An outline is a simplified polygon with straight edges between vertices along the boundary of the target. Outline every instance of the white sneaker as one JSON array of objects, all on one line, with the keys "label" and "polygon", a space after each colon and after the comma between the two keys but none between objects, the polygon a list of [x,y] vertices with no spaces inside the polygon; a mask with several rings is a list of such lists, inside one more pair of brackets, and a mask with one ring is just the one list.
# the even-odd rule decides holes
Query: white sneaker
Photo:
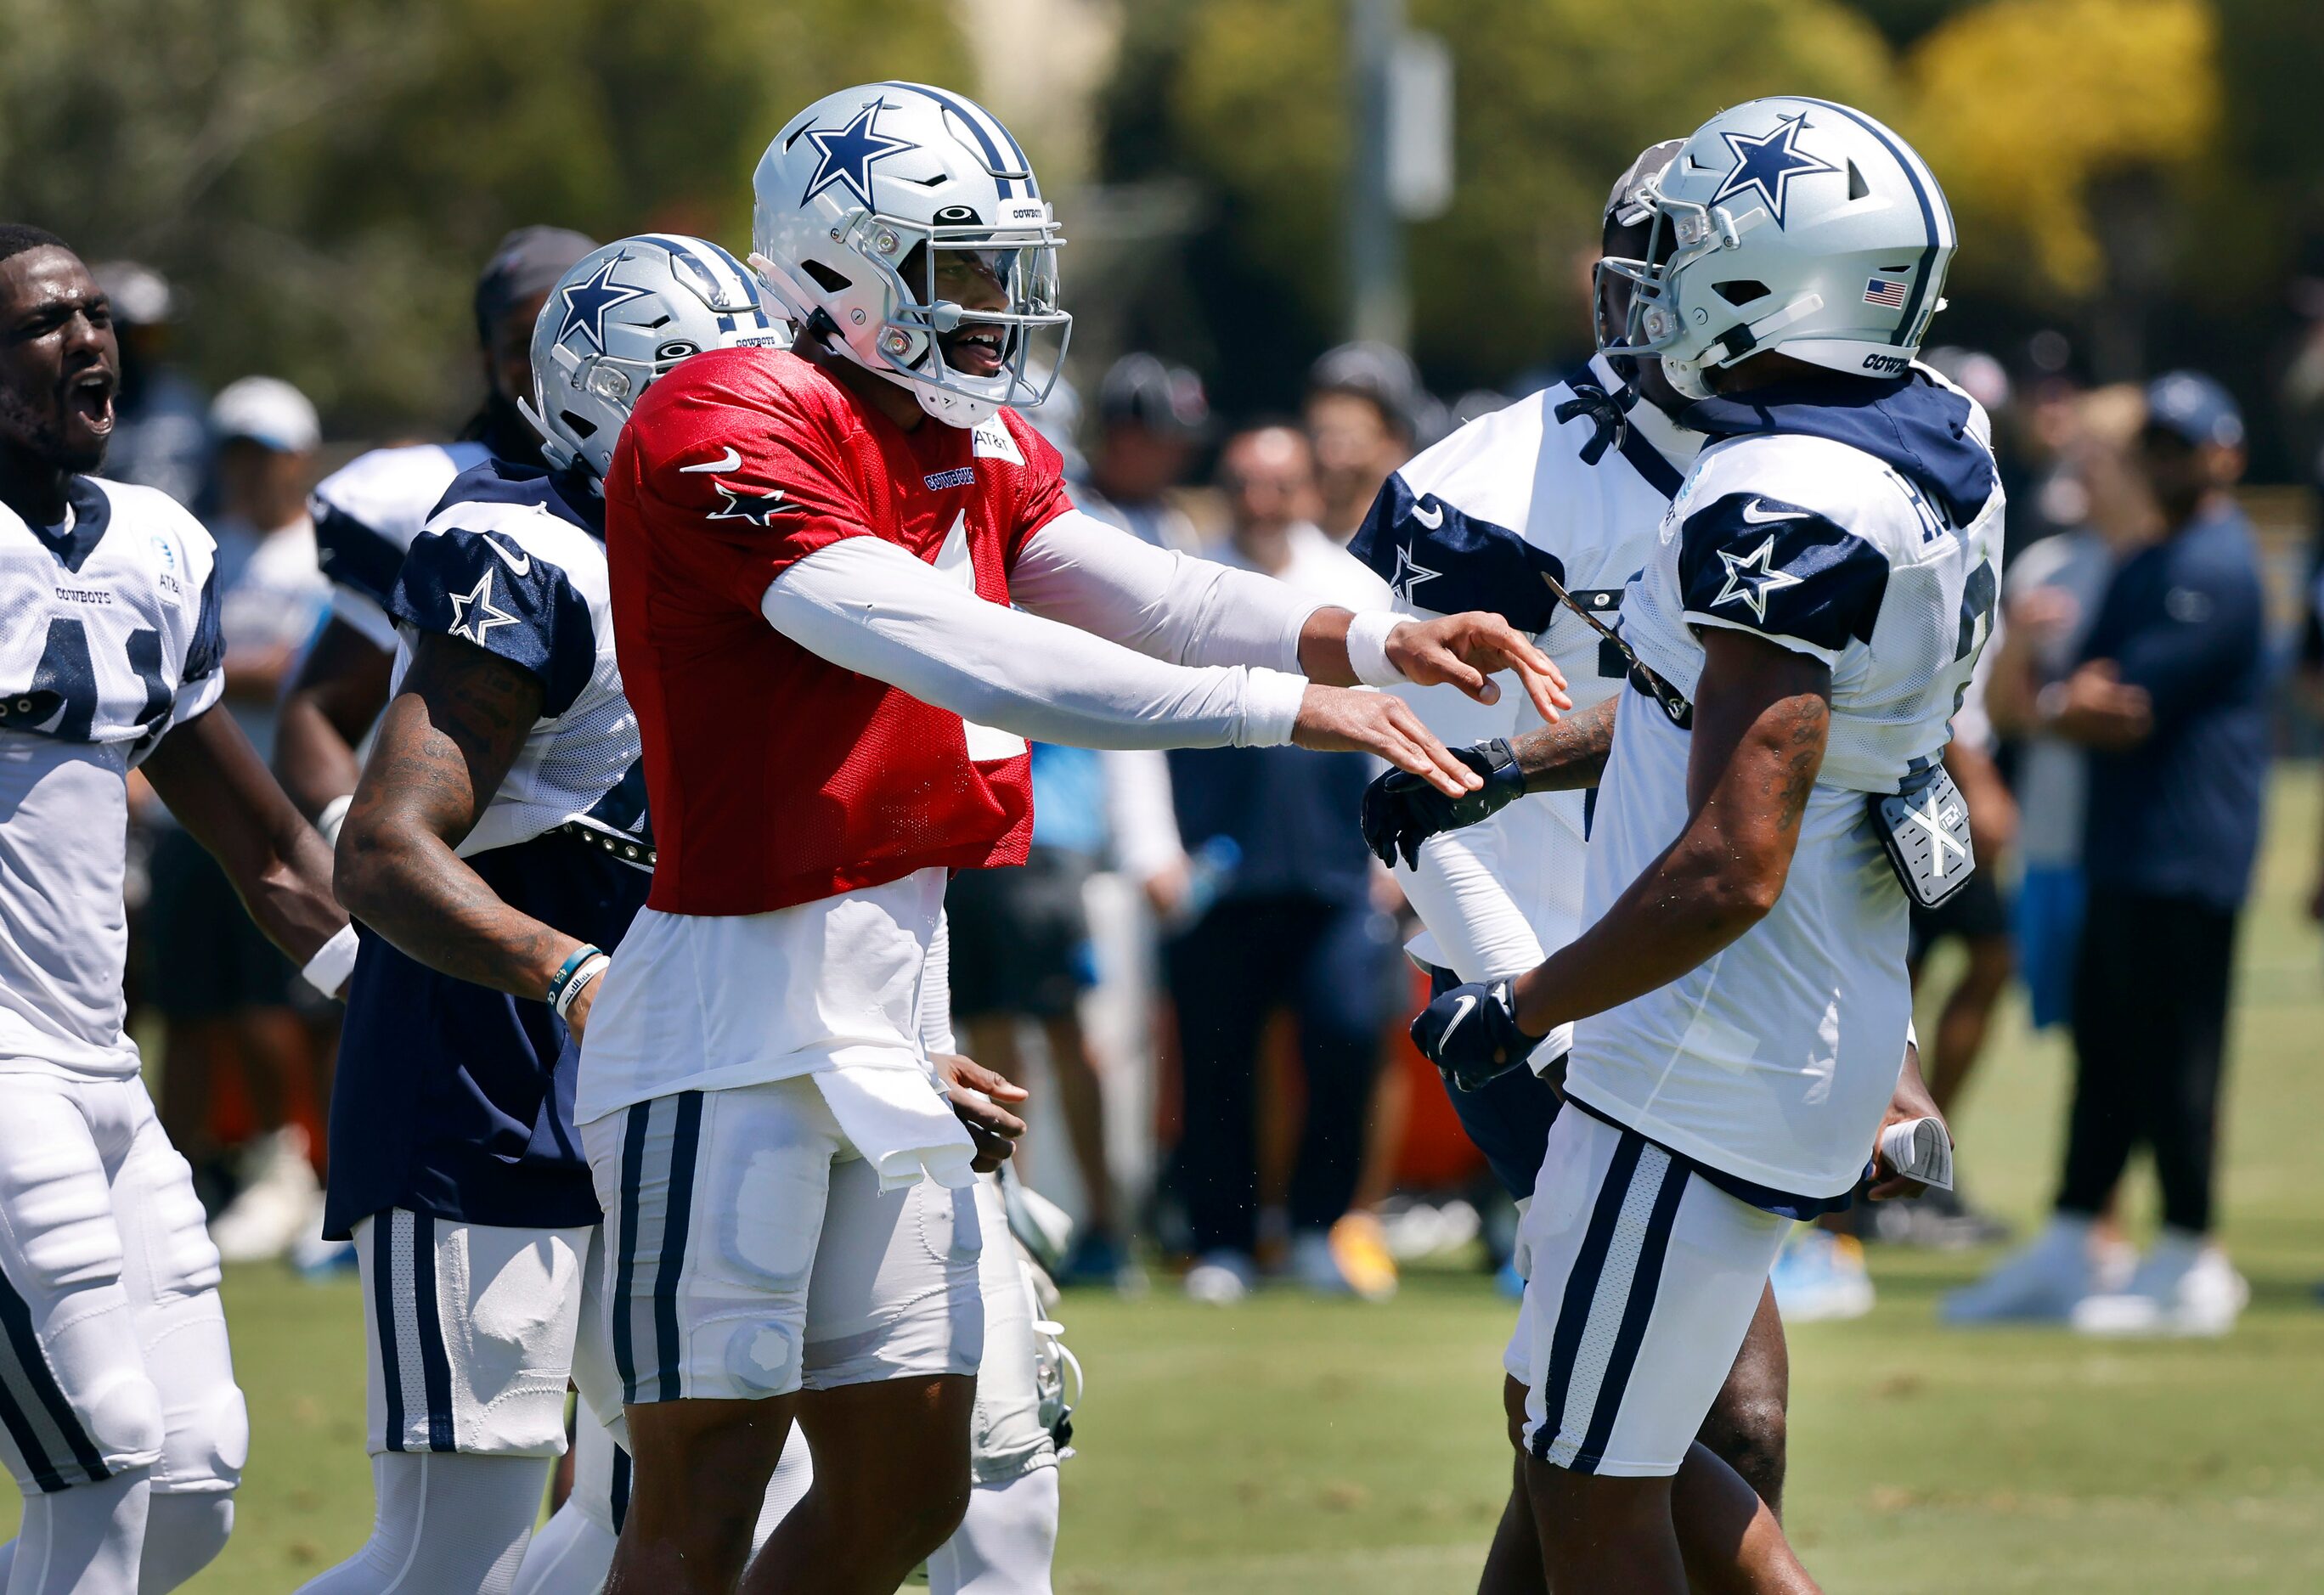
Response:
[{"label": "white sneaker", "polygon": [[239,1264],[281,1258],[312,1229],[319,1229],[320,1187],[307,1157],[308,1137],[299,1126],[288,1125],[261,1140],[252,1152],[254,1177],[208,1228],[224,1262]]},{"label": "white sneaker", "polygon": [[1875,1305],[1875,1291],[1866,1266],[1862,1244],[1854,1239],[1811,1226],[1798,1230],[1777,1260],[1769,1277],[1780,1314],[1786,1323],[1851,1320],[1868,1314]]},{"label": "white sneaker", "polygon": [[2088,1223],[2054,1218],[2033,1241],[2004,1259],[1977,1283],[1948,1294],[1940,1305],[1941,1321],[1955,1324],[2064,1321],[2071,1315],[2077,1305],[2091,1294],[2095,1284]]},{"label": "white sneaker", "polygon": [[1248,1256],[1229,1250],[1219,1250],[1204,1254],[1184,1277],[1184,1290],[1190,1300],[1212,1305],[1231,1305],[1240,1302],[1250,1294],[1255,1277],[1255,1268]]},{"label": "white sneaker", "polygon": [[2168,1237],[2159,1240],[2121,1291],[2089,1296],[2075,1307],[2070,1323],[2077,1332],[2097,1336],[2161,1336],[2216,1338],[2228,1333],[2249,1298],[2249,1286],[2216,1245],[2192,1238]]}]

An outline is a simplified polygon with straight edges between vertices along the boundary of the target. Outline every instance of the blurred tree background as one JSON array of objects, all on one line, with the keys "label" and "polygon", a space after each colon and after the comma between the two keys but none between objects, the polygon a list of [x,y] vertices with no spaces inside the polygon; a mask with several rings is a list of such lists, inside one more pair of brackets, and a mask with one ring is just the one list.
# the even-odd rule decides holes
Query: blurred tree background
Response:
[{"label": "blurred tree background", "polygon": [[[289,376],[312,391],[341,434],[443,429],[474,392],[466,303],[472,273],[505,227],[552,220],[603,235],[659,226],[747,239],[750,168],[771,131],[810,97],[865,78],[932,78],[983,94],[1024,127],[1067,223],[1069,300],[1082,318],[1077,373],[1138,343],[1201,365],[1228,410],[1291,404],[1312,355],[1341,337],[1348,307],[1340,226],[1351,147],[1344,0],[0,0],[0,212],[54,227],[94,257],[133,254],[162,268],[186,290],[181,352],[213,383],[256,368]],[[2324,299],[2324,144],[2309,134],[2324,45],[2324,4],[2297,0],[1406,0],[1411,25],[1443,36],[1454,57],[1456,189],[1446,214],[1407,229],[1416,354],[1440,391],[1513,383],[1587,350],[1582,270],[1606,186],[1638,147],[1753,95],[1794,89],[1856,102],[1914,139],[1943,178],[1965,234],[1937,337],[1993,349],[2022,373],[2047,360],[2102,379],[2189,362],[2220,371],[2259,414],[2263,468],[2292,471],[2264,415],[2279,371]]]},{"label": "blurred tree background", "polygon": [[508,227],[550,221],[607,238],[659,226],[748,239],[751,169],[779,124],[817,94],[881,76],[963,80],[966,59],[950,7],[932,0],[0,0],[0,214],[51,227],[93,260],[129,254],[161,268],[185,294],[178,352],[213,384],[255,369],[305,387],[341,432],[453,426],[478,391],[469,302],[475,274]]}]

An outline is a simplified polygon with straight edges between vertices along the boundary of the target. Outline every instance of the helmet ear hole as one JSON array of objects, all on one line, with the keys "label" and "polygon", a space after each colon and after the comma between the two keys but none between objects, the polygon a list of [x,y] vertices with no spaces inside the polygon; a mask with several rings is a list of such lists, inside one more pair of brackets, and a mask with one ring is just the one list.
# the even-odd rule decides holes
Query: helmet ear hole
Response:
[{"label": "helmet ear hole", "polygon": [[835,294],[845,291],[852,286],[850,280],[836,271],[818,261],[808,259],[801,262],[801,269],[826,291]]},{"label": "helmet ear hole", "polygon": [[596,425],[586,418],[568,410],[562,410],[558,413],[560,423],[578,437],[586,439],[593,436],[597,429]]},{"label": "helmet ear hole", "polygon": [[1768,295],[1771,291],[1766,283],[1755,280],[1734,280],[1717,282],[1713,286],[1715,291],[1731,305],[1738,307],[1751,303]]}]

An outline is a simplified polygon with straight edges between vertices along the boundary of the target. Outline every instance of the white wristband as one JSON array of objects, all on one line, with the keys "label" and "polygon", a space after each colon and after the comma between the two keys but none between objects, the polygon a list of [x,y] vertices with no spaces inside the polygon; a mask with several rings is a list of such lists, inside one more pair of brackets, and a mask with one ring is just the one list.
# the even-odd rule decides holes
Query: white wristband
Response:
[{"label": "white wristband", "polygon": [[343,927],[320,947],[301,968],[301,977],[327,998],[338,999],[355,965],[359,944],[358,935],[352,923]]},{"label": "white wristband", "polygon": [[1387,687],[1405,684],[1406,678],[1388,660],[1385,650],[1391,631],[1411,619],[1390,611],[1368,611],[1356,613],[1350,623],[1345,642],[1351,668],[1360,684],[1375,687]]},{"label": "white wristband", "polygon": [[348,794],[334,798],[325,806],[319,813],[315,823],[316,828],[327,843],[335,849],[341,830],[352,803],[352,795]]},{"label": "white wristband", "polygon": [[599,951],[587,958],[577,967],[560,990],[552,1006],[557,1017],[562,1019],[568,1019],[572,1006],[583,991],[605,972],[610,964],[610,956]]}]

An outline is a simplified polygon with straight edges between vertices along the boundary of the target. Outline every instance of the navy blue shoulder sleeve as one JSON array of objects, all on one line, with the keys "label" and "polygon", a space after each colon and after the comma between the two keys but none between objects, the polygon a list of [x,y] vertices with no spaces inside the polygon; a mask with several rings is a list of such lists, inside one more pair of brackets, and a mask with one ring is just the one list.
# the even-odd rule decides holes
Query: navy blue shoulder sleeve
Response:
[{"label": "navy blue shoulder sleeve", "polygon": [[319,565],[326,576],[386,607],[405,553],[395,541],[348,512],[317,496],[310,502]]},{"label": "navy blue shoulder sleeve", "polygon": [[1500,615],[1520,631],[1532,635],[1546,630],[1554,617],[1557,603],[1541,578],[1544,572],[1563,584],[1563,567],[1556,557],[1530,544],[1512,530],[1469,515],[1430,493],[1415,496],[1400,474],[1390,475],[1349,547],[1351,553],[1388,583],[1397,597],[1415,607],[1446,614],[1485,610]]},{"label": "navy blue shoulder sleeve", "polygon": [[1777,637],[1794,638],[1834,656],[1852,639],[1869,643],[1888,579],[1889,561],[1878,549],[1820,513],[1761,493],[1731,493],[1689,515],[1682,529],[1678,575],[1687,613]]},{"label": "navy blue shoulder sleeve", "polygon": [[189,641],[180,679],[181,684],[191,684],[206,678],[221,668],[224,650],[215,565],[204,580],[195,631]]},{"label": "navy blue shoulder sleeve", "polygon": [[544,688],[543,716],[554,718],[568,709],[590,680],[595,666],[595,636],[587,604],[559,567],[516,547],[512,539],[458,528],[422,533],[410,547],[385,605],[394,619],[423,632],[459,637],[530,672]]}]

